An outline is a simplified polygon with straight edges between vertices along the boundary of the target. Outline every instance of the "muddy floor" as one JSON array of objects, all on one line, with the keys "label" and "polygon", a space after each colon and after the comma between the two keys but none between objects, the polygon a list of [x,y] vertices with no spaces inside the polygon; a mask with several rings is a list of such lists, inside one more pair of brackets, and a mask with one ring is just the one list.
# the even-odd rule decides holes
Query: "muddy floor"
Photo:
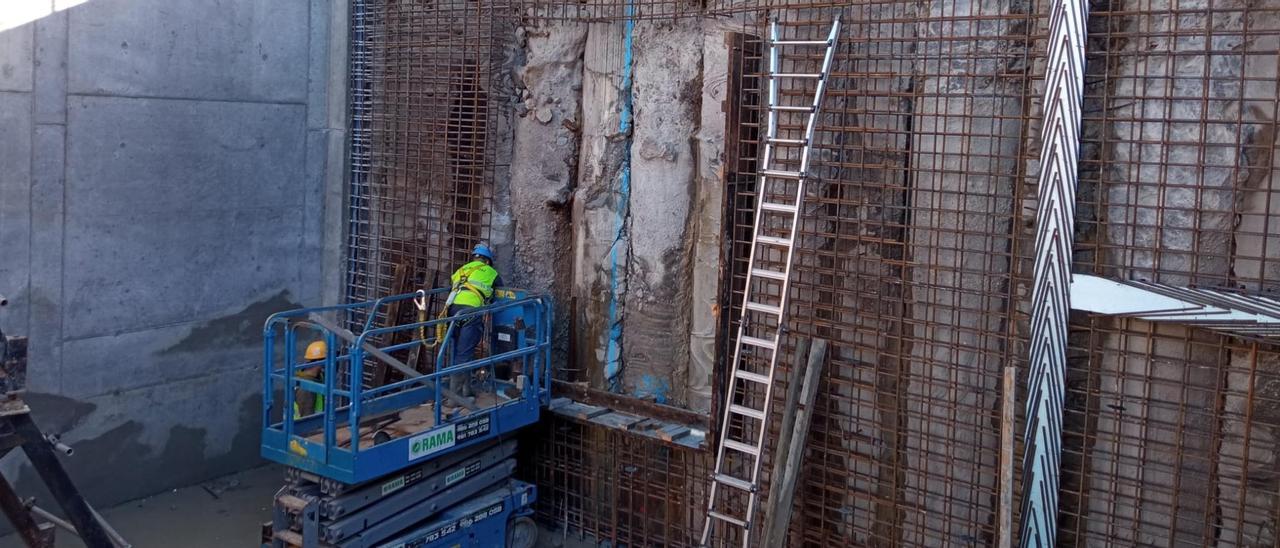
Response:
[{"label": "muddy floor", "polygon": [[[270,505],[273,495],[281,486],[283,475],[281,467],[270,465],[220,478],[201,484],[171,491],[103,510],[104,517],[136,548],[169,548],[177,546],[196,548],[259,547],[261,524],[270,519]],[[539,539],[541,548],[557,548],[563,546],[574,548],[593,547],[594,543],[579,541],[575,536],[548,529],[544,526]],[[58,530],[57,541],[58,548],[80,548],[84,545],[70,533]],[[19,538],[11,534],[0,537],[0,548],[23,547]]]}]

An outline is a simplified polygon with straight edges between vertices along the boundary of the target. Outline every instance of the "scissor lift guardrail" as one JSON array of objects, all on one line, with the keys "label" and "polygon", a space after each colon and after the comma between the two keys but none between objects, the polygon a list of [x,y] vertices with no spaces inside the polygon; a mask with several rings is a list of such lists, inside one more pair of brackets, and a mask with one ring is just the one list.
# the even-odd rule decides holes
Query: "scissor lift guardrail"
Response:
[{"label": "scissor lift guardrail", "polygon": [[[389,327],[374,327],[375,318],[385,315],[388,304],[415,299],[419,303],[447,288],[386,297],[374,301],[288,311],[271,315],[264,327],[263,413],[262,456],[271,460],[351,486],[381,477],[434,456],[439,456],[511,432],[538,420],[541,407],[549,402],[551,301],[543,296],[529,296],[519,290],[502,289],[495,293],[495,303],[453,316]],[[494,341],[495,328],[501,326],[506,350],[462,363],[451,363],[456,325],[465,320],[484,322],[487,340]],[[441,402],[456,398],[443,385],[450,376],[486,369],[495,389],[490,402],[452,402],[468,410],[447,414]],[[379,386],[362,386],[363,371],[375,359],[408,373],[405,379]],[[414,372],[394,355],[424,344],[435,351],[435,370],[425,373]],[[321,412],[294,417],[295,390],[322,396],[325,404]],[[327,353],[322,360],[300,363],[297,352],[300,341],[324,340]],[[339,327],[331,317],[343,316],[361,310],[366,318],[358,334]],[[497,379],[493,374],[496,364],[516,362],[524,382]],[[373,431],[398,422],[410,429],[387,439],[363,439]],[[323,374],[317,381],[299,376],[300,372],[318,368]],[[514,387],[517,395],[504,400],[497,387]],[[411,335],[409,342],[391,343],[401,332]],[[417,422],[403,420],[406,412],[417,413]],[[446,326],[445,335],[436,341],[436,327]]]}]

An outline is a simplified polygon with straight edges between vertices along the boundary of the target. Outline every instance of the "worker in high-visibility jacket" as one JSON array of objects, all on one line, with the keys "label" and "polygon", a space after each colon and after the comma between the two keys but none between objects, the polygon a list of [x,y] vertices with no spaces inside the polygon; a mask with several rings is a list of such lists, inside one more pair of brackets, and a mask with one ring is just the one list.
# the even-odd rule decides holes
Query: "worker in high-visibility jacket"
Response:
[{"label": "worker in high-visibility jacket", "polygon": [[[303,410],[307,410],[305,415],[320,413],[324,411],[324,395],[299,388],[294,391],[293,415],[295,419],[304,416]],[[323,341],[314,341],[307,346],[304,355],[305,362],[309,363],[324,360],[327,352],[327,344]],[[323,377],[323,365],[297,370],[296,374],[298,378],[319,382]]]},{"label": "worker in high-visibility jacket", "polygon": [[[452,289],[447,301],[447,313],[451,316],[463,313],[472,308],[486,305],[492,302],[495,288],[502,285],[501,277],[493,265],[493,252],[486,244],[477,244],[473,250],[473,260],[457,269],[451,276]],[[477,316],[454,322],[452,339],[453,349],[451,365],[460,364],[474,359],[476,350],[484,334],[483,317]],[[471,396],[469,373],[451,374],[450,385],[453,390],[464,396]]]}]

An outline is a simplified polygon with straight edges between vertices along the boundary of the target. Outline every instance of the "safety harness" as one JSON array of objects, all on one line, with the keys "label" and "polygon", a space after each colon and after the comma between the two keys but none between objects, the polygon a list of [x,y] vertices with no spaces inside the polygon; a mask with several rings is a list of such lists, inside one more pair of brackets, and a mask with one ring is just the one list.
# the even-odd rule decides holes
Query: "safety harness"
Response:
[{"label": "safety harness", "polygon": [[[449,315],[448,309],[453,305],[458,294],[463,291],[470,291],[479,297],[483,303],[488,303],[492,299],[493,287],[487,287],[487,296],[485,284],[477,284],[470,281],[469,276],[478,270],[489,265],[479,264],[458,272],[458,281],[454,284],[444,305],[439,312],[436,319],[445,320]],[[448,323],[442,322],[436,324],[436,331],[434,339],[429,340],[426,336],[425,326],[419,326],[418,335],[421,343],[424,347],[431,348],[437,347],[447,334]],[[418,323],[424,324],[427,320],[426,290],[419,290],[414,300],[414,304],[418,311]]]},{"label": "safety harness", "polygon": [[459,279],[453,286],[447,301],[445,304],[445,309],[452,305],[461,291],[470,291],[480,298],[482,303],[488,303],[492,297],[493,289],[486,284],[480,284],[472,283],[469,279],[472,274],[483,268],[488,268],[488,265],[481,263],[462,270],[456,273]]}]

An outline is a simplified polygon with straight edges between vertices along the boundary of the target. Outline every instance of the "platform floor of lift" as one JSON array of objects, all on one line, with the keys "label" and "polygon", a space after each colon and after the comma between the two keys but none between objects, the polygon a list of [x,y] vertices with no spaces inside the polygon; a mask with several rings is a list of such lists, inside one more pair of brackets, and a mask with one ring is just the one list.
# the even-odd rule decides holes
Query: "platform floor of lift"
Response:
[{"label": "platform floor of lift", "polygon": [[[435,425],[434,402],[427,402],[421,405],[381,417],[372,417],[364,420],[360,427],[360,448],[364,449],[375,445],[375,435],[379,432],[384,432],[392,439],[417,434]],[[474,404],[481,409],[486,409],[505,401],[490,391],[475,393]],[[335,429],[335,439],[338,446],[344,448],[350,447],[350,425],[345,424]],[[466,408],[452,407],[446,404],[445,410],[463,416],[471,414]],[[307,436],[308,440],[319,443],[323,442],[323,430]]]}]

